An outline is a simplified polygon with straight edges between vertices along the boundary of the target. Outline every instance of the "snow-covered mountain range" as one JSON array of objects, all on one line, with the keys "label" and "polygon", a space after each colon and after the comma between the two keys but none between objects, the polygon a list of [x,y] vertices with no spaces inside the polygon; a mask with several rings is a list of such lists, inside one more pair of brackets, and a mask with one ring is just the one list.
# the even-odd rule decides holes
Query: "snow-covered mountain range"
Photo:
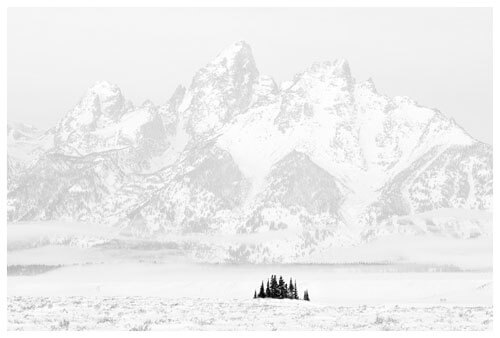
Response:
[{"label": "snow-covered mountain range", "polygon": [[260,74],[248,44],[237,41],[196,73],[189,87],[179,87],[165,104],[158,106],[148,101],[138,107],[126,100],[117,86],[106,82],[98,82],[86,92],[81,101],[46,133],[24,124],[8,124],[8,218],[10,222],[64,219],[114,226],[126,234],[190,242],[200,256],[220,261],[287,262],[307,260],[311,255],[326,255],[332,247],[359,244],[387,234],[416,234],[431,233],[443,236],[468,238],[489,234],[491,222],[475,215],[490,211],[492,196],[492,147],[474,139],[451,119],[436,110],[423,107],[408,97],[391,97],[378,93],[372,79],[360,83],[353,78],[346,59],[314,64],[287,82],[277,85],[271,77]]}]

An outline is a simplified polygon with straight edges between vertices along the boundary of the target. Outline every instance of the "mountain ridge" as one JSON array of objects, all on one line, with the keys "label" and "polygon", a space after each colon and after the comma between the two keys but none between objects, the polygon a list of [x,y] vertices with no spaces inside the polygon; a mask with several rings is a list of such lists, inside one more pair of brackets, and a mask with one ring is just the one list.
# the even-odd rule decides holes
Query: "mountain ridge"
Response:
[{"label": "mountain ridge", "polygon": [[[259,73],[249,45],[240,41],[217,55],[214,60],[197,71],[188,87],[179,86],[165,104],[158,106],[149,101],[137,106],[126,100],[117,86],[104,81],[98,82],[88,90],[80,102],[43,136],[45,141],[30,140],[36,147],[23,156],[14,156],[14,150],[23,153],[20,141],[11,138],[8,145],[9,169],[8,218],[10,222],[32,220],[68,219],[114,225],[135,236],[150,236],[227,233],[231,234],[278,233],[283,235],[238,249],[234,246],[194,244],[198,251],[213,253],[215,260],[235,260],[235,251],[254,262],[263,261],[262,254],[277,261],[298,259],[333,247],[356,244],[398,229],[399,218],[442,208],[490,210],[492,193],[492,147],[476,140],[454,121],[437,110],[422,107],[408,97],[390,97],[378,93],[372,79],[357,83],[346,59],[316,63],[294,77],[291,83],[278,86],[271,77]],[[487,235],[487,228],[457,219],[436,221],[436,231],[418,229],[415,234],[426,232],[455,237],[479,232]],[[451,223],[461,227],[467,226],[475,231],[446,230]]]}]

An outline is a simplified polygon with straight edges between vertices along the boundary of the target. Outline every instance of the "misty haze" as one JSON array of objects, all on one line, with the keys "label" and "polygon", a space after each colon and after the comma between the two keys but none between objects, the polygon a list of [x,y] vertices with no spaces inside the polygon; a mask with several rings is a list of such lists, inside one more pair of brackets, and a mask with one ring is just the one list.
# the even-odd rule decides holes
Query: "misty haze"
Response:
[{"label": "misty haze", "polygon": [[[279,83],[260,71],[249,42],[238,39],[197,69],[188,85],[179,84],[165,103],[133,102],[125,96],[118,84],[98,79],[51,128],[41,129],[23,122],[9,110],[7,130],[8,160],[7,228],[8,330],[87,330],[98,329],[143,330],[369,330],[489,330],[492,326],[492,146],[475,138],[448,113],[423,106],[409,96],[388,96],[377,89],[377,78],[355,79],[355,66],[342,58],[302,65],[294,77]],[[286,278],[274,286],[273,275]]]}]

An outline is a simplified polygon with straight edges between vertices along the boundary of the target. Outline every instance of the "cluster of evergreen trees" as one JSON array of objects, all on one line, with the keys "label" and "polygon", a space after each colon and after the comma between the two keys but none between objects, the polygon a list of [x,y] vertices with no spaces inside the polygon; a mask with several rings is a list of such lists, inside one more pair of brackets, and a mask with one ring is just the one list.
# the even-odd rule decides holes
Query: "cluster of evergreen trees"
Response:
[{"label": "cluster of evergreen trees", "polygon": [[[298,294],[297,284],[293,282],[291,277],[288,285],[280,275],[278,280],[277,275],[271,275],[271,278],[267,280],[266,286],[264,286],[264,282],[262,281],[258,294],[256,290],[254,292],[254,298],[266,298],[289,299],[299,299]],[[309,301],[309,295],[307,290],[305,290],[303,299]]]}]

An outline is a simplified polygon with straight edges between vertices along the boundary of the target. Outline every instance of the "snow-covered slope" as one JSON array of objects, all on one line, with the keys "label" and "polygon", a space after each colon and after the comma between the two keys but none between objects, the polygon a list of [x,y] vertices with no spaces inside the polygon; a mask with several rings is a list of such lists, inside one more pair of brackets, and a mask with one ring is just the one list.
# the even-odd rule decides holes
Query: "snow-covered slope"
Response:
[{"label": "snow-covered slope", "polygon": [[53,136],[51,130],[44,132],[28,124],[16,122],[8,121],[7,126],[7,144],[8,150],[7,161],[8,181],[9,191],[16,183],[17,177],[22,174],[25,169],[32,164],[33,161],[42,154],[53,147]]},{"label": "snow-covered slope", "polygon": [[[45,134],[30,127],[8,125],[9,221],[66,219],[114,225],[135,236],[156,236],[231,235],[240,240],[210,244],[200,241],[203,253],[220,260],[295,261],[312,254],[327,253],[333,247],[356,244],[402,230],[396,225],[404,217],[442,209],[490,210],[492,194],[492,147],[476,141],[451,119],[436,110],[423,107],[407,97],[389,97],[378,93],[372,80],[357,82],[346,60],[316,63],[279,86],[269,77],[259,73],[249,45],[240,41],[223,51],[197,72],[188,88],[180,85],[165,104],[157,106],[148,101],[137,107],[126,100],[117,86],[106,82],[98,82],[86,92],[80,102]],[[484,234],[484,228],[459,216],[450,216],[444,221],[438,217],[427,227],[420,227],[412,233],[430,232],[446,236],[467,238]]]}]

